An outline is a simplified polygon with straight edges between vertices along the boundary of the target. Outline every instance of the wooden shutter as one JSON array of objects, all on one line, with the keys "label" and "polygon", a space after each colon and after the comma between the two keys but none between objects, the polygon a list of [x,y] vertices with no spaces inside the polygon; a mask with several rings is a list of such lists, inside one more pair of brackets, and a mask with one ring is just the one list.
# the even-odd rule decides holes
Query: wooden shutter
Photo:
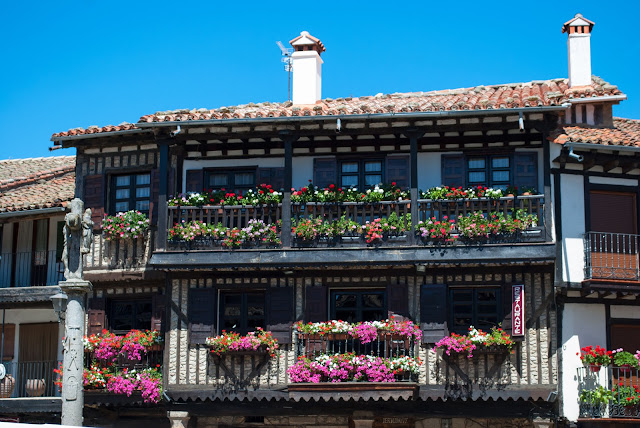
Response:
[{"label": "wooden shutter", "polygon": [[157,294],[152,296],[152,309],[151,326],[151,330],[156,330],[159,332],[164,332],[163,324],[165,309],[166,296],[164,295]]},{"label": "wooden shutter", "polygon": [[217,290],[214,288],[205,288],[199,289],[191,288],[189,291],[188,314],[190,335],[190,344],[204,344],[207,337],[214,336],[216,331],[216,310]]},{"label": "wooden shutter", "polygon": [[88,328],[87,335],[98,334],[102,333],[103,329],[107,329],[106,298],[93,298],[89,300],[88,321]]},{"label": "wooden shutter", "polygon": [[274,337],[282,344],[291,344],[291,328],[294,318],[294,291],[293,287],[285,286],[287,287],[273,287],[268,290],[267,299],[267,330],[271,331]]},{"label": "wooden shutter", "polygon": [[102,220],[105,214],[105,206],[104,202],[105,198],[104,179],[104,175],[100,174],[95,175],[89,175],[84,177],[84,198],[85,208],[91,208],[92,212],[92,220],[94,223],[94,230],[100,230],[101,228]]},{"label": "wooden shutter", "polygon": [[186,170],[186,192],[202,192],[204,188],[204,181],[203,172],[202,168],[197,170]]},{"label": "wooden shutter", "polygon": [[513,167],[514,175],[513,180],[514,184],[519,190],[524,187],[537,188],[538,184],[537,163],[538,154],[534,152],[516,152],[514,155],[514,169]]},{"label": "wooden shutter", "polygon": [[2,353],[2,361],[8,361],[12,360],[15,356],[15,324],[4,324],[4,345]]},{"label": "wooden shutter", "polygon": [[[507,333],[511,334],[512,330],[512,284],[509,284],[502,287],[501,291],[502,297],[502,314],[503,316],[501,324],[502,329]],[[525,287],[525,302],[526,300],[526,293],[527,291]],[[527,315],[525,310],[525,316]]]},{"label": "wooden shutter", "polygon": [[460,154],[461,155],[442,155],[441,159],[442,171],[442,184],[453,187],[464,187],[466,184],[465,169],[465,160],[464,156]]},{"label": "wooden shutter", "polygon": [[159,182],[160,178],[158,169],[155,169],[150,172],[150,187],[151,185],[150,196],[149,218],[151,224],[156,224],[157,220],[158,212],[159,190]]},{"label": "wooden shutter", "polygon": [[385,182],[390,183],[395,182],[398,187],[405,188],[410,188],[410,156],[388,156],[386,159],[386,175]]},{"label": "wooden shutter", "polygon": [[306,286],[305,311],[305,322],[318,322],[327,321],[328,316],[327,303],[327,289],[323,286]]},{"label": "wooden shutter", "polygon": [[279,191],[284,189],[284,167],[276,167],[272,168],[257,168],[257,185],[263,184],[267,184],[271,185],[273,189]]},{"label": "wooden shutter", "polygon": [[337,163],[335,158],[314,158],[313,184],[317,187],[323,188],[327,187],[331,184],[337,184]]},{"label": "wooden shutter", "polygon": [[447,323],[447,286],[443,284],[424,284],[421,286],[420,303],[420,321],[423,332],[422,343],[434,343],[449,334]]},{"label": "wooden shutter", "polygon": [[387,285],[387,294],[388,310],[393,313],[405,317],[409,317],[408,294],[408,288],[406,284],[400,284],[396,282],[393,282]]},{"label": "wooden shutter", "polygon": [[636,234],[637,226],[636,203],[636,193],[627,192],[616,192],[592,191],[589,194],[590,210],[590,231],[614,233]]}]

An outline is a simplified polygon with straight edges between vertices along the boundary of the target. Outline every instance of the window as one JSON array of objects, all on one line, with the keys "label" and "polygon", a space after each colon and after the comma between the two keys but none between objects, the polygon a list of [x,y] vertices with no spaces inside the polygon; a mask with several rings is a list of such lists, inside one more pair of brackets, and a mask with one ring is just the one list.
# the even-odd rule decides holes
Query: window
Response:
[{"label": "window", "polygon": [[499,156],[469,157],[467,160],[467,182],[469,186],[486,186],[505,190],[511,184],[511,162],[510,157],[503,155]]},{"label": "window", "polygon": [[121,212],[125,212],[131,210],[137,210],[148,214],[150,205],[151,185],[150,173],[140,173],[138,174],[112,176],[112,213]]},{"label": "window", "polygon": [[233,331],[244,335],[251,331],[255,331],[257,327],[266,328],[265,317],[265,294],[261,292],[248,292],[244,293],[234,292],[222,292],[220,296],[221,305],[220,318],[220,330]]},{"label": "window", "polygon": [[142,300],[115,300],[111,301],[111,309],[109,318],[111,330],[117,333],[127,332],[133,329],[146,330],[151,329],[152,307],[152,303],[151,299],[146,299]]},{"label": "window", "polygon": [[340,162],[340,173],[339,182],[341,187],[346,188],[352,188],[367,189],[383,182],[383,161],[378,159],[366,159],[362,160],[344,160]]},{"label": "window", "polygon": [[256,187],[256,171],[254,167],[253,169],[236,169],[232,170],[224,169],[205,171],[205,188],[215,190],[219,190],[224,189],[230,192],[234,192],[239,194],[243,194],[248,190]]},{"label": "window", "polygon": [[499,324],[502,319],[500,307],[501,297],[499,287],[493,288],[450,288],[450,302],[451,330],[457,333],[466,333],[471,325],[475,327],[486,331]]},{"label": "window", "polygon": [[337,319],[348,322],[357,322],[383,320],[387,318],[387,313],[386,292],[382,290],[378,291],[364,290],[360,291],[331,291],[331,315],[332,319]]}]

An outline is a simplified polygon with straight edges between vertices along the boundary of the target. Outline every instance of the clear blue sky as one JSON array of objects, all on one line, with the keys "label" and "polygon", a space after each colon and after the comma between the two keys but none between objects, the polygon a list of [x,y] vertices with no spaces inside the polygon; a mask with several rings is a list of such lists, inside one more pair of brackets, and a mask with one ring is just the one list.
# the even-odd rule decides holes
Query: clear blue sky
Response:
[{"label": "clear blue sky", "polygon": [[[0,159],[50,155],[50,134],[76,127],[136,122],[140,116],[162,110],[185,108],[209,108],[261,101],[285,101],[287,97],[287,74],[283,71],[276,41],[286,42],[305,30],[322,40],[328,50],[323,55],[323,97],[359,96],[398,92],[421,91],[567,77],[566,35],[561,33],[561,25],[579,12],[596,23],[591,41],[593,73],[618,86],[629,98],[614,108],[614,115],[640,119],[640,37],[631,20],[640,14],[640,2],[632,0],[590,1],[465,2],[437,1],[401,2],[298,1],[289,5],[282,2],[199,2],[65,0],[28,2],[4,1],[1,8],[2,66],[0,70]],[[73,149],[56,151],[52,154],[75,154]]]}]

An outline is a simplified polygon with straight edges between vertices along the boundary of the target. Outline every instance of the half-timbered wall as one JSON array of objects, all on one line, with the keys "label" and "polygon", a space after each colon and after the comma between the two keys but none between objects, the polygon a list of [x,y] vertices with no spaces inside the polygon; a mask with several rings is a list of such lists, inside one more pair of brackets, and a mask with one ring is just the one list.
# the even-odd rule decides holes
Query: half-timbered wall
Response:
[{"label": "half-timbered wall", "polygon": [[[167,384],[168,389],[198,385],[200,390],[213,390],[229,384],[224,374],[213,365],[206,345],[191,343],[189,320],[189,293],[195,289],[266,289],[289,286],[295,289],[294,320],[307,319],[309,307],[304,303],[305,296],[315,296],[311,289],[339,287],[346,289],[354,287],[402,287],[406,289],[406,304],[394,303],[405,308],[413,320],[421,320],[421,290],[424,284],[439,284],[472,286],[487,285],[501,285],[506,290],[512,284],[525,284],[526,334],[516,345],[513,353],[502,360],[492,356],[481,356],[472,360],[460,359],[446,363],[440,353],[432,350],[432,344],[419,345],[419,356],[424,362],[419,377],[419,384],[447,386],[447,394],[458,397],[462,394],[476,394],[475,390],[489,389],[504,386],[554,386],[558,381],[556,314],[554,302],[553,272],[550,265],[531,266],[527,268],[507,267],[497,265],[464,269],[426,268],[425,274],[417,274],[414,268],[372,269],[366,273],[357,269],[307,271],[305,276],[286,276],[278,271],[265,271],[263,276],[250,273],[212,272],[188,278],[176,277],[170,280],[170,291],[168,347]],[[278,358],[263,367],[254,383],[255,387],[268,388],[287,383],[286,370],[295,360],[293,348],[285,344]],[[245,374],[256,362],[245,358]],[[505,309],[507,323],[510,318]],[[510,306],[505,300],[505,308]]]}]

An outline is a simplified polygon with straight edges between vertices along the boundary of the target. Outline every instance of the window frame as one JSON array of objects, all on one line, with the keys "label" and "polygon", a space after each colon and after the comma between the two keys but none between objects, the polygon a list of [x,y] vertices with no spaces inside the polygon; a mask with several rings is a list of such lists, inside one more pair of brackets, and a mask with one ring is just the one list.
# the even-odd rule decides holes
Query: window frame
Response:
[{"label": "window frame", "polygon": [[[379,183],[376,184],[385,183],[386,171],[386,157],[368,157],[360,158],[346,157],[337,159],[337,181],[339,182],[335,184],[344,189],[352,188],[356,188],[362,191],[369,189],[375,186],[375,184],[366,187],[365,181],[365,177],[371,175],[380,175],[381,179]],[[367,162],[380,162],[380,172],[368,173],[365,170],[365,166]],[[358,167],[358,171],[355,173],[343,173],[343,163],[357,163]],[[342,183],[343,176],[357,176],[357,186],[347,186]]]},{"label": "window frame", "polygon": [[[341,293],[348,294],[355,294],[358,296],[369,294],[380,294],[383,296],[382,311],[383,315],[382,320],[387,319],[388,307],[388,294],[386,288],[376,288],[362,289],[329,289],[329,313],[331,319],[339,319],[336,314],[335,298],[335,294]],[[361,322],[364,318],[362,317],[363,303],[359,297],[356,307],[357,317],[358,319],[353,322]]]},{"label": "window frame", "polygon": [[[110,332],[118,334],[126,334],[132,329],[143,330],[150,330],[153,322],[153,300],[151,296],[141,296],[139,297],[108,299],[108,326]],[[133,312],[131,316],[132,325],[131,329],[117,329],[114,327],[115,311],[114,313],[117,304],[132,304],[134,308]],[[149,304],[149,325],[148,327],[137,324],[138,306],[139,303]]]},{"label": "window frame", "polygon": [[[248,326],[248,322],[250,318],[248,312],[248,295],[253,294],[258,294],[262,295],[263,311],[263,315],[262,320],[263,324],[261,328],[266,330],[267,326],[267,295],[266,290],[259,289],[255,290],[227,290],[218,290],[218,310],[217,329],[220,335],[223,330],[236,332],[242,335],[246,335],[250,331],[255,331],[255,328],[250,329]],[[225,322],[226,318],[225,313],[225,297],[228,295],[241,295],[241,311],[240,318],[241,324],[240,328],[225,328]]]},{"label": "window frame", "polygon": [[[253,183],[249,185],[244,185],[240,186],[243,196],[247,190],[256,188],[258,184],[258,166],[242,166],[244,167],[222,168],[203,168],[203,180],[204,188],[210,190],[220,190],[225,189],[225,191],[238,193],[238,186],[235,185],[235,173],[251,172],[253,175]],[[227,185],[223,186],[212,186],[209,184],[210,176],[216,174],[227,174]]]},{"label": "window frame", "polygon": [[[493,154],[480,154],[476,155],[470,154],[465,154],[465,181],[468,187],[483,186],[492,188],[505,190],[507,187],[515,185],[514,168],[514,157],[512,153],[503,154],[499,153],[495,153]],[[493,181],[493,173],[503,171],[509,172],[509,180],[506,182]],[[509,167],[493,167],[493,161],[498,158],[507,158],[509,162]],[[471,182],[470,175],[475,172],[483,172],[485,175],[485,180],[481,182],[479,181]],[[484,163],[484,168],[470,168],[470,162],[475,159],[483,159]]]},{"label": "window frame", "polygon": [[[478,310],[478,292],[487,291],[496,291],[496,311],[495,313],[497,322],[495,327],[502,321],[504,316],[503,301],[503,295],[504,289],[503,285],[498,284],[492,285],[489,284],[480,286],[458,285],[448,286],[448,322],[450,327],[450,331],[460,334],[466,334],[471,326],[487,331],[490,327],[479,324],[478,319],[479,315]],[[458,327],[455,323],[456,316],[454,294],[457,291],[472,291],[471,310],[471,321],[470,325],[463,326]]]},{"label": "window frame", "polygon": [[[109,179],[109,212],[112,216],[119,212],[125,212],[131,210],[139,211],[148,215],[150,214],[151,208],[153,180],[151,171],[147,170],[140,170],[138,171],[134,171],[114,173],[110,174]],[[128,204],[128,210],[117,210],[116,206],[118,202],[124,202],[125,198],[117,198],[117,191],[125,188],[129,190],[129,197],[125,200]],[[139,188],[149,188],[149,197],[137,197],[137,192],[135,191]],[[148,184],[137,184],[137,177],[142,175],[149,175],[149,180]],[[117,181],[119,177],[124,177],[129,176],[130,181],[128,186],[118,185]],[[148,207],[146,210],[138,209],[136,203],[140,201],[148,201]]]}]

